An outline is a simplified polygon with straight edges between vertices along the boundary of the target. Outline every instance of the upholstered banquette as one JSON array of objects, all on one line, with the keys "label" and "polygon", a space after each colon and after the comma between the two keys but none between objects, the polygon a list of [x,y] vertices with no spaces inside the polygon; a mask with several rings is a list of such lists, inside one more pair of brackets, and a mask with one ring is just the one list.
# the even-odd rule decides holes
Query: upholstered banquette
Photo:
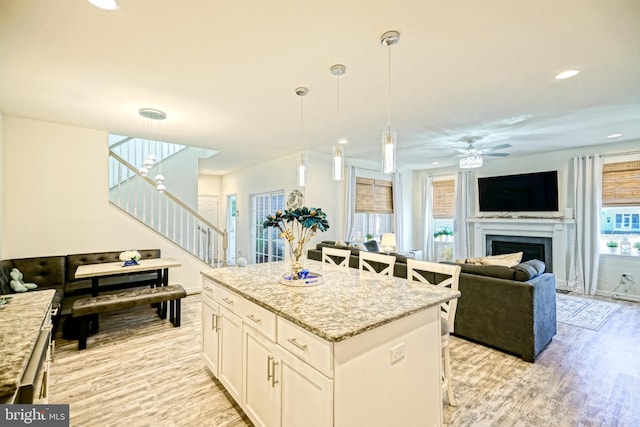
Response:
[{"label": "upholstered banquette", "polygon": [[[25,282],[35,283],[39,288],[30,292],[35,292],[42,289],[55,289],[53,308],[57,314],[53,317],[54,327],[58,322],[59,318],[70,313],[71,303],[75,296],[90,294],[91,290],[91,279],[75,280],[75,273],[79,265],[112,262],[118,262],[121,251],[111,251],[90,253],[0,260],[0,294],[10,294],[14,292],[10,285],[10,272],[14,267],[22,272]],[[148,286],[157,280],[156,273],[141,272],[110,277],[99,282],[101,292],[136,286]],[[137,250],[143,259],[161,257],[160,249]]]}]

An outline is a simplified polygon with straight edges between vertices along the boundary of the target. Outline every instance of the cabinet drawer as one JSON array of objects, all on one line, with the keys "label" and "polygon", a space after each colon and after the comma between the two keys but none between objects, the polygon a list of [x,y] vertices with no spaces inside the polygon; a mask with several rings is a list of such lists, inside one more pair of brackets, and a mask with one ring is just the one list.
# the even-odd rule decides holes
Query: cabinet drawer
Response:
[{"label": "cabinet drawer", "polygon": [[203,295],[208,297],[212,299],[214,298],[214,287],[218,285],[216,285],[210,280],[204,277],[203,282],[203,286],[202,291]]},{"label": "cabinet drawer", "polygon": [[236,313],[240,316],[245,324],[255,329],[273,341],[276,342],[276,315],[273,313],[256,304],[243,298],[237,305],[237,309]]},{"label": "cabinet drawer", "polygon": [[221,305],[221,306],[226,308],[235,314],[240,315],[238,310],[240,309],[241,302],[243,298],[228,289],[214,283],[212,285],[213,295],[213,299]]},{"label": "cabinet drawer", "polygon": [[278,344],[328,377],[333,379],[333,348],[332,343],[321,338],[278,316],[277,321],[277,326],[278,330],[277,339]]}]

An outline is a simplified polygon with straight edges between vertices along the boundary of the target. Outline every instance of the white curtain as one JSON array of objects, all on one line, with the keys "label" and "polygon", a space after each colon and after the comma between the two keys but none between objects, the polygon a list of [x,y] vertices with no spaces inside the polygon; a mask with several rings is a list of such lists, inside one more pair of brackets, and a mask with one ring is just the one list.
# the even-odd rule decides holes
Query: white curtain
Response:
[{"label": "white curtain", "polygon": [[396,244],[397,248],[403,248],[403,234],[404,230],[403,223],[403,182],[401,173],[395,173],[393,176],[393,189],[392,194],[393,200],[394,222],[394,228],[396,239]]},{"label": "white curtain", "polygon": [[603,161],[601,156],[576,157],[572,158],[573,168],[573,182],[576,228],[574,246],[574,251],[571,261],[569,280],[569,288],[585,294],[595,295],[597,289],[599,262],[599,245],[602,180],[602,167]]},{"label": "white curtain", "polygon": [[347,166],[345,200],[345,241],[350,241],[353,237],[353,231],[355,220],[355,215],[356,171],[355,166]]},{"label": "white curtain", "polygon": [[433,239],[434,228],[434,224],[432,212],[433,200],[433,176],[426,176],[423,182],[423,197],[424,203],[423,207],[424,229],[423,241],[424,245],[423,249],[424,253],[424,259],[430,261],[437,261],[435,257],[434,238]]},{"label": "white curtain", "polygon": [[467,221],[472,204],[471,193],[471,171],[459,171],[456,177],[455,200],[454,240],[454,260],[461,259],[469,258],[469,234],[470,232]]}]

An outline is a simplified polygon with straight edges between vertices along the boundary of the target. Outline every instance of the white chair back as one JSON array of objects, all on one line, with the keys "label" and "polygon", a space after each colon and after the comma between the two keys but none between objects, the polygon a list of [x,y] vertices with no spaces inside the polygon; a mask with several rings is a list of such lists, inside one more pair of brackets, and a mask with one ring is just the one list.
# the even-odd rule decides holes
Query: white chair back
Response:
[{"label": "white chair back", "polygon": [[322,247],[322,262],[343,267],[349,267],[349,263],[351,252],[349,249],[341,249],[325,247]]},{"label": "white chair back", "polygon": [[[395,262],[396,260],[395,256],[381,254],[379,253],[363,251],[361,250],[359,253],[359,271],[369,271],[384,275],[393,276]],[[383,264],[387,265],[382,270],[378,272],[371,263],[371,261]]]},{"label": "white chair back", "polygon": [[[409,281],[417,281],[431,285],[451,288],[453,290],[458,290],[461,267],[456,265],[429,262],[412,259],[407,259],[407,277]],[[454,332],[454,327],[455,317],[457,306],[457,298],[456,298],[441,304],[441,314],[443,318],[447,323],[449,328],[449,332]],[[432,283],[427,278],[428,273],[434,273],[434,282],[437,274],[447,276],[449,276],[438,283]]]}]

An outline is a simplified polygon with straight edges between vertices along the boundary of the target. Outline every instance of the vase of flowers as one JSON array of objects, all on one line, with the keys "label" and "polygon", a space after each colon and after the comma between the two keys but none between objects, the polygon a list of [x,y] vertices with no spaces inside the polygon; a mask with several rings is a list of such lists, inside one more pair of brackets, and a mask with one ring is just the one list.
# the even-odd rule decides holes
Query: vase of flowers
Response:
[{"label": "vase of flowers", "polygon": [[266,219],[263,223],[263,228],[273,227],[280,230],[280,235],[288,244],[291,262],[290,267],[290,275],[289,280],[297,280],[306,279],[306,273],[308,273],[304,268],[303,258],[306,253],[306,247],[310,240],[318,231],[323,232],[329,229],[329,224],[325,213],[319,208],[300,207],[295,209],[288,209],[284,211],[278,210],[274,215],[267,215]]},{"label": "vase of flowers", "polygon": [[138,265],[138,262],[141,258],[141,254],[137,251],[124,251],[120,253],[119,258],[123,262],[123,266],[127,266]]}]

